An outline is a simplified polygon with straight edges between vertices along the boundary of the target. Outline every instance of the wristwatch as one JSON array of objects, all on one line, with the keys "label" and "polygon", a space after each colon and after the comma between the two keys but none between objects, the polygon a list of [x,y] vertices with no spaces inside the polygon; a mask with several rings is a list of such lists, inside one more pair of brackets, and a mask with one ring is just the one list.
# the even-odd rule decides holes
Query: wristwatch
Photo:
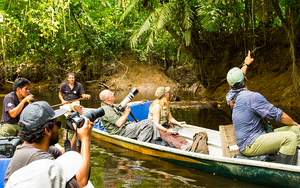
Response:
[{"label": "wristwatch", "polygon": [[246,63],[244,63],[243,66],[247,66],[248,69],[249,67],[250,66]]}]

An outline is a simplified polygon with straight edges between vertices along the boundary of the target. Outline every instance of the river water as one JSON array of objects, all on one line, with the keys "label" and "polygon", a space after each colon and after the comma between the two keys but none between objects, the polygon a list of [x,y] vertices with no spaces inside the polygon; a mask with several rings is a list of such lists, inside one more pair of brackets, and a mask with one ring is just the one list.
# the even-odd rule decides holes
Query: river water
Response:
[{"label": "river water", "polygon": [[[221,176],[211,173],[175,164],[168,162],[136,152],[119,147],[93,138],[91,149],[91,167],[92,165],[90,180],[96,188],[109,187],[188,187],[186,188],[195,187],[265,187],[259,185]],[[226,109],[171,109],[173,117],[180,121],[185,121],[190,124],[218,130],[218,126],[230,123],[229,115]],[[42,90],[30,90],[36,101],[46,101],[51,105],[59,104],[58,91]],[[94,90],[86,92],[92,95],[91,100],[85,100],[81,102],[82,106],[96,108],[100,106],[99,91]],[[139,93],[133,100],[140,100],[145,99],[154,100],[154,90],[149,92]],[[130,91],[115,91],[116,103],[121,102]],[[187,93],[185,98],[192,100],[193,98],[191,93]],[[0,109],[2,113],[3,97],[0,100]],[[11,91],[1,90],[1,93],[7,93]]]}]

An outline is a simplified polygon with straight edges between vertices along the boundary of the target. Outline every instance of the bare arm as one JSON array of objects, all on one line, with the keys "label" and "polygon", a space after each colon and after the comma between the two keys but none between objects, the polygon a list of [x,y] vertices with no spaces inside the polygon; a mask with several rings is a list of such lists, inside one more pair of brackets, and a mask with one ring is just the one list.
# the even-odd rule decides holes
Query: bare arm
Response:
[{"label": "bare arm", "polygon": [[176,125],[180,125],[178,126],[183,127],[184,124],[187,124],[184,122],[179,122],[175,119],[173,118],[171,114],[170,110],[169,108],[168,120],[172,123]]},{"label": "bare arm", "polygon": [[294,125],[298,126],[299,129],[300,127],[300,125],[297,123],[284,112],[283,113],[281,117],[280,122],[287,125]]},{"label": "bare arm", "polygon": [[24,106],[25,102],[30,102],[34,100],[33,95],[29,95],[27,96],[14,108],[8,111],[9,115],[13,118],[14,118],[20,114]]},{"label": "bare arm", "polygon": [[129,106],[128,105],[125,109],[124,114],[116,121],[115,125],[119,127],[121,127],[126,121],[129,114],[131,110]]},{"label": "bare arm", "polygon": [[86,186],[86,185],[88,181],[88,177],[90,169],[90,154],[91,136],[92,124],[91,124],[89,119],[85,117],[83,117],[85,120],[84,126],[78,129],[77,130],[77,134],[78,136],[81,141],[81,149],[80,153],[82,157],[83,161],[83,164],[81,168],[77,173],[75,176],[76,176],[76,179],[79,185],[82,187]]},{"label": "bare arm", "polygon": [[[245,58],[244,62],[248,65],[250,65],[254,60],[254,58],[251,58],[251,54],[249,49],[248,54],[249,55]],[[243,66],[241,69],[241,70],[244,74],[245,76],[248,68],[248,67],[249,66]]]},{"label": "bare arm", "polygon": [[160,124],[160,120],[161,108],[159,105],[160,104],[156,104],[152,107],[153,109],[152,108],[153,114],[153,121],[157,128],[160,130],[171,133],[172,134],[176,134],[179,132],[175,131],[171,130],[172,129],[167,129]]},{"label": "bare arm", "polygon": [[63,104],[64,103],[66,102],[63,97],[63,95],[60,91],[59,94],[59,98]]},{"label": "bare arm", "polygon": [[142,104],[143,106],[144,102],[142,101],[133,101],[135,102],[131,102],[126,105],[130,106],[140,104]]},{"label": "bare arm", "polygon": [[84,98],[90,99],[91,96],[88,94],[83,94],[81,95],[83,99]]}]

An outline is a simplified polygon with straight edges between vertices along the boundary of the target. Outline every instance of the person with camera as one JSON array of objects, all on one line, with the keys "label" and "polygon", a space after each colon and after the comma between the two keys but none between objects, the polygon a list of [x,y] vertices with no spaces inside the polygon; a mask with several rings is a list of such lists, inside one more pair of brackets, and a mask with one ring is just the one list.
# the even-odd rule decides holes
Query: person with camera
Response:
[{"label": "person with camera", "polygon": [[29,88],[30,82],[28,79],[19,77],[15,80],[13,86],[13,92],[10,93],[5,96],[3,103],[3,109],[1,121],[0,133],[0,137],[4,137],[15,136],[17,135],[20,129],[20,128],[18,124],[21,112],[30,102],[34,101],[34,96],[29,92]]},{"label": "person with camera", "polygon": [[[25,108],[21,114],[19,124],[21,128],[19,135],[24,142],[22,145],[18,146],[7,169],[5,176],[5,185],[13,173],[19,169],[29,164],[34,161],[42,159],[49,159],[54,160],[65,152],[64,149],[60,150],[54,146],[58,141],[59,130],[61,126],[61,122],[57,121],[57,118],[66,113],[67,110],[63,109],[56,110],[54,111],[48,103],[44,101],[38,101],[30,104]],[[69,181],[67,187],[84,187],[88,181],[90,166],[90,153],[91,135],[92,125],[87,117],[83,117],[85,120],[84,124],[81,128],[77,128],[76,131],[78,137],[81,142],[81,148],[80,153],[82,157],[83,161],[82,167],[80,169],[76,174],[74,178]],[[76,143],[77,141],[76,134],[71,141],[71,149],[75,151],[77,148]]]},{"label": "person with camera", "polygon": [[174,146],[178,149],[186,149],[190,145],[185,138],[184,138],[178,134],[178,131],[174,130],[174,128],[173,124],[183,127],[185,123],[186,122],[179,122],[172,117],[170,110],[168,101],[169,99],[169,95],[170,87],[158,87],[155,93],[155,97],[157,97],[157,98],[150,106],[149,110],[148,119],[153,120],[155,124],[159,131],[161,138],[168,142],[172,142]]},{"label": "person with camera", "polygon": [[[230,91],[226,94],[227,105],[234,104],[232,111],[232,116],[233,124],[236,136],[236,141],[241,153],[246,156],[254,156],[266,154],[273,154],[277,152],[275,163],[294,164],[297,156],[297,146],[300,147],[300,130],[299,132],[300,125],[297,123],[279,108],[268,102],[262,94],[251,91],[247,89],[247,82],[246,73],[249,66],[255,60],[251,57],[250,50],[245,60],[244,66],[240,69],[236,67],[230,70],[227,75],[227,81],[230,86]],[[262,122],[262,118],[270,119],[288,125],[276,129],[270,133],[265,134]]]},{"label": "person with camera", "polygon": [[[64,105],[59,108],[63,109],[67,109],[69,114],[73,110],[75,111],[82,115],[82,108],[80,104],[80,101],[75,99],[80,99],[80,97],[87,99],[89,99],[91,96],[89,94],[85,94],[82,84],[76,81],[76,74],[74,73],[69,73],[68,76],[68,81],[63,83],[59,91],[59,98]],[[75,101],[71,103],[70,101]]]},{"label": "person with camera", "polygon": [[105,112],[105,116],[99,117],[106,131],[110,134],[115,134],[130,138],[136,139],[140,141],[150,142],[160,136],[158,130],[154,124],[152,120],[144,120],[136,123],[128,121],[128,116],[131,110],[130,107],[130,103],[126,104],[129,105],[125,108],[124,113],[117,109],[117,105],[114,105],[115,98],[114,93],[108,90],[103,90],[99,95],[101,101],[101,106]]}]

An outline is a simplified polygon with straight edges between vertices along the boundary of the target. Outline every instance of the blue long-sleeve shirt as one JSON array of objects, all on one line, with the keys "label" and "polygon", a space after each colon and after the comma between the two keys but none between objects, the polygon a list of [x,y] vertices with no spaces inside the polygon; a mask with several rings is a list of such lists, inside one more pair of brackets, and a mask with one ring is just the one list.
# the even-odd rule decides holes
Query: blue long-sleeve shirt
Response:
[{"label": "blue long-sleeve shirt", "polygon": [[252,144],[258,136],[265,134],[262,124],[261,118],[266,118],[274,120],[279,123],[283,112],[281,109],[276,107],[272,104],[267,101],[264,96],[259,93],[250,91],[244,88],[240,89],[230,89],[226,96],[227,104],[229,105],[234,96],[237,92],[241,91],[237,96],[233,110],[232,117],[234,129],[235,131],[237,144],[240,150],[240,151],[244,151],[246,145],[251,146]]}]

